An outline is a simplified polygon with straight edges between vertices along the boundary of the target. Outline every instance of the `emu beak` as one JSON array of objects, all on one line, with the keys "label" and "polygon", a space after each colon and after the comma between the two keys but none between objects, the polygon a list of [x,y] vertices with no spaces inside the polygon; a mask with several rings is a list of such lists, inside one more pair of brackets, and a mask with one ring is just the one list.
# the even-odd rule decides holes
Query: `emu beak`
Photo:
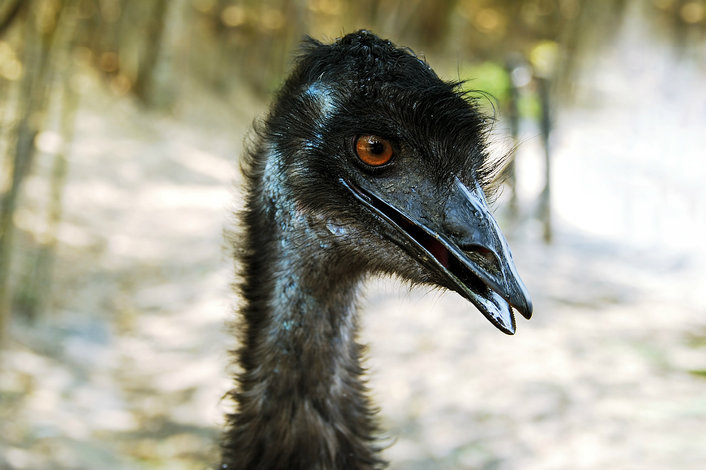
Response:
[{"label": "emu beak", "polygon": [[362,203],[404,235],[403,240],[412,241],[401,246],[426,266],[430,264],[442,279],[442,285],[457,292],[474,304],[489,321],[506,334],[515,334],[515,322],[513,308],[529,320],[532,313],[532,304],[527,289],[517,273],[507,241],[489,210],[481,187],[468,188],[455,176],[451,189],[443,195],[431,196],[432,191],[426,191],[423,198],[405,191],[385,191],[364,189],[345,180],[340,180]]},{"label": "emu beak", "polygon": [[508,243],[490,212],[483,191],[479,186],[469,190],[458,178],[454,178],[454,183],[443,214],[440,230],[427,232],[452,255],[444,262],[443,255],[441,261],[445,269],[453,278],[462,295],[472,302],[497,327],[505,333],[515,334],[515,322],[512,307],[529,320],[532,314],[532,304],[529,294],[516,269]]}]

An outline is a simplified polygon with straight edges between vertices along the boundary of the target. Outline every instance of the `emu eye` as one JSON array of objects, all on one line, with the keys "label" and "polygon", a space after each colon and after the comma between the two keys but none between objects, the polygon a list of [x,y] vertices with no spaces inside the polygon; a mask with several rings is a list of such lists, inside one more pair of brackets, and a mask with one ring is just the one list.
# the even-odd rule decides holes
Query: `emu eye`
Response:
[{"label": "emu eye", "polygon": [[360,160],[369,165],[375,167],[383,165],[390,161],[394,153],[392,145],[389,141],[380,137],[373,135],[363,135],[356,138],[355,151]]}]

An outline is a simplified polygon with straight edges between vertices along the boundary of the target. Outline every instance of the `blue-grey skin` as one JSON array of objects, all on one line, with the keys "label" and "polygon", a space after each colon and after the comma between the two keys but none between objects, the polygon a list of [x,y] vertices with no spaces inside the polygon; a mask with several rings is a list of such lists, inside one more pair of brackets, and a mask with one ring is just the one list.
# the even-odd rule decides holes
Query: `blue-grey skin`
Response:
[{"label": "blue-grey skin", "polygon": [[[442,82],[423,60],[362,30],[327,46],[310,40],[261,127],[243,168],[247,183],[247,205],[241,216],[243,232],[233,240],[240,248],[241,345],[236,357],[241,370],[232,394],[237,408],[229,417],[223,444],[222,469],[371,469],[385,466],[378,456],[375,417],[365,391],[360,363],[364,348],[357,343],[356,296],[361,281],[370,274],[394,274],[413,283],[434,285],[454,290],[472,302],[496,327],[511,335],[515,329],[513,308],[529,319],[532,310],[530,298],[515,269],[508,246],[484,200],[495,168],[485,151],[486,121],[456,85]],[[376,135],[390,142],[395,152],[389,162],[374,168],[359,159],[354,144],[360,135]]]}]

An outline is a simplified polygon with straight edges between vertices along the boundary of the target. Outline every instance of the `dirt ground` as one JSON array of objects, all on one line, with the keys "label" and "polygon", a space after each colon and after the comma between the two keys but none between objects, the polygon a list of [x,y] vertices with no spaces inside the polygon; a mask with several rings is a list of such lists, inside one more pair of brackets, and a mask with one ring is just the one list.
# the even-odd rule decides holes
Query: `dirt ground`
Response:
[{"label": "dirt ground", "polygon": [[[602,160],[573,160],[558,151],[556,240],[549,246],[539,242],[537,223],[530,219],[512,223],[501,216],[520,271],[533,297],[536,312],[531,321],[518,320],[518,332],[513,338],[499,333],[468,303],[455,294],[411,289],[393,280],[372,280],[365,293],[362,340],[370,345],[370,385],[390,447],[384,452],[393,469],[620,469],[633,470],[702,469],[706,460],[706,313],[704,251],[697,252],[703,199],[688,208],[685,225],[665,223],[665,230],[691,237],[690,249],[662,248],[660,234],[639,218],[625,233],[642,233],[647,240],[591,232],[576,225],[590,217],[593,206],[619,207],[624,201],[589,179]],[[204,469],[216,463],[221,415],[228,405],[220,399],[229,386],[227,351],[235,345],[225,330],[236,300],[230,292],[231,264],[223,247],[222,230],[238,200],[236,162],[245,130],[263,105],[239,102],[240,116],[180,109],[178,118],[144,112],[129,102],[93,89],[81,103],[72,151],[51,310],[34,324],[16,323],[0,369],[0,469]],[[589,130],[601,121],[567,113],[560,148],[585,148],[588,136],[570,130],[574,121]],[[575,200],[587,205],[575,219],[564,203],[582,191],[594,191],[604,196]],[[28,244],[34,221],[30,210],[16,219]],[[644,209],[646,219],[675,207],[661,199]],[[40,178],[27,182],[33,194],[47,193]],[[610,226],[617,230],[624,219],[618,212]],[[652,193],[629,192],[638,203]],[[623,166],[610,176],[630,178]],[[223,109],[216,102],[197,109]],[[615,186],[618,196],[631,184]]]}]

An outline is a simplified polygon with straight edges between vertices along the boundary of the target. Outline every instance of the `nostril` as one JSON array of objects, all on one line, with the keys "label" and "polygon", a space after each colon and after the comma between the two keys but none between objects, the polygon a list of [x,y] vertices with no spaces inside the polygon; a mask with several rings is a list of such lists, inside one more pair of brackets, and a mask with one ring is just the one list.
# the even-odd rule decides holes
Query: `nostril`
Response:
[{"label": "nostril", "polygon": [[480,246],[473,246],[473,251],[479,255],[484,257],[489,262],[493,262],[495,259],[494,255],[492,251],[484,247]]},{"label": "nostril", "polygon": [[442,227],[447,234],[458,240],[466,238],[469,236],[469,231],[467,226],[456,221],[447,219],[442,223]]},{"label": "nostril", "polygon": [[500,272],[498,260],[493,251],[485,247],[478,245],[466,245],[461,247],[461,248],[471,260],[487,271],[490,272],[496,273]]}]

